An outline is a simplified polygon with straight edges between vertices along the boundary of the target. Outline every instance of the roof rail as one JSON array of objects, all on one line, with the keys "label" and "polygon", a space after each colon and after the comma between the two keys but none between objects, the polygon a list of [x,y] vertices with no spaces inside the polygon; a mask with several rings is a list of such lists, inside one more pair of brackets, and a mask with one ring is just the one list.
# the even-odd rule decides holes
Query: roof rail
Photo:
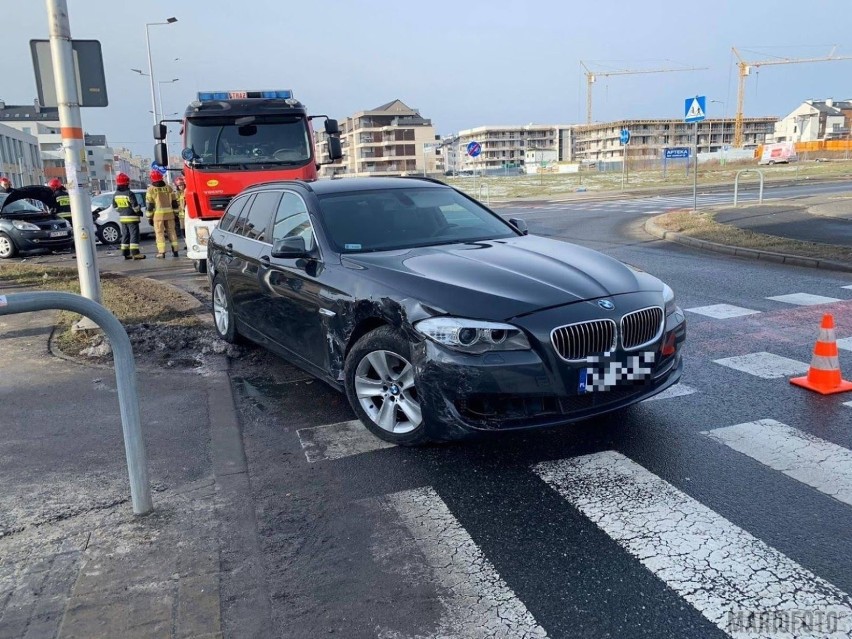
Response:
[{"label": "roof rail", "polygon": [[434,183],[443,185],[447,185],[446,183],[438,179],[425,176],[394,176],[402,179],[417,180],[426,181]]},{"label": "roof rail", "polygon": [[303,186],[310,191],[314,191],[309,183],[315,180],[308,181],[300,179],[282,179],[278,180],[255,183],[248,186],[245,190],[254,189],[252,188],[279,184],[289,182],[296,182]]}]

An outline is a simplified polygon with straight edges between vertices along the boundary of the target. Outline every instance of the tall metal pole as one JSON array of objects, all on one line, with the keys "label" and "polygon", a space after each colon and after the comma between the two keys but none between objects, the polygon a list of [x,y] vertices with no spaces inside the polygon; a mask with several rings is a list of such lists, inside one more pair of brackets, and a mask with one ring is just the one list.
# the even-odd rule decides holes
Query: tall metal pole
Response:
[{"label": "tall metal pole", "polygon": [[66,0],[46,0],[49,25],[51,54],[55,81],[62,142],[65,154],[65,168],[70,200],[76,257],[82,296],[97,302],[101,301],[101,289],[96,258],[95,238],[89,193],[80,181],[81,164],[84,157],[84,137],[81,119],[67,5]]},{"label": "tall metal pole", "polygon": [[157,100],[159,112],[162,117],[165,118],[164,112],[162,104],[162,86],[163,82],[157,81]]},{"label": "tall metal pole", "polygon": [[152,56],[151,52],[150,39],[149,24],[145,24],[146,34],[146,43],[149,71],[149,76],[151,93],[153,117],[153,124],[156,125],[159,121],[157,114],[157,105],[155,89],[155,81],[153,71]]},{"label": "tall metal pole", "polygon": [[694,122],[694,156],[693,179],[693,212],[697,211],[697,186],[698,164],[698,122]]}]

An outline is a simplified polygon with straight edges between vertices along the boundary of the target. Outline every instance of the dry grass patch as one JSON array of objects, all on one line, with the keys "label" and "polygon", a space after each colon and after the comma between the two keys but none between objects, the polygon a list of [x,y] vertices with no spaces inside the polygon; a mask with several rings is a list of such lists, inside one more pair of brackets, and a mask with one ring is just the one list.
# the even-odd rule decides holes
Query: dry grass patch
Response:
[{"label": "dry grass patch", "polygon": [[821,259],[852,263],[852,249],[840,246],[802,241],[759,233],[716,222],[714,212],[695,213],[688,211],[675,211],[652,218],[658,227],[694,238],[731,246],[767,251],[817,259]]},{"label": "dry grass patch", "polygon": [[[142,325],[154,328],[202,329],[207,332],[196,313],[198,304],[180,292],[153,280],[104,272],[101,276],[102,294],[102,303],[127,327]],[[33,290],[47,290],[80,293],[77,269],[48,266],[17,264],[0,265],[0,290],[6,285]],[[64,354],[77,357],[80,351],[90,345],[91,335],[72,331],[71,326],[81,317],[76,314],[62,311],[60,315],[54,342]]]}]

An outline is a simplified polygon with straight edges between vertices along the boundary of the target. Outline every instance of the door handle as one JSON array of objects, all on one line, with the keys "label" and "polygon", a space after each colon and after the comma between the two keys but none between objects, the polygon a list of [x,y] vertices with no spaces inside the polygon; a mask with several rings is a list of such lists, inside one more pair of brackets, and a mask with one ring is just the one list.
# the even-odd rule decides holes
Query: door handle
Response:
[{"label": "door handle", "polygon": [[270,263],[270,256],[268,255],[263,255],[259,258],[263,261],[268,263],[269,261]]}]

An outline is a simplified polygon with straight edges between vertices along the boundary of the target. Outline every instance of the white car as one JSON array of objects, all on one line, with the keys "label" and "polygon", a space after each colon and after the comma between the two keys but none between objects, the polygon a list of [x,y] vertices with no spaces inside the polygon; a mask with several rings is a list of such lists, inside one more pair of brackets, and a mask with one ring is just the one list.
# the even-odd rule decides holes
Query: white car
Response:
[{"label": "white car", "polygon": [[[97,239],[103,244],[112,245],[120,243],[121,235],[118,212],[112,207],[113,192],[96,195],[92,199],[92,213],[98,215],[95,219]],[[132,190],[143,212],[140,224],[140,235],[154,234],[153,227],[144,214],[146,209],[145,200],[146,190]]]}]

